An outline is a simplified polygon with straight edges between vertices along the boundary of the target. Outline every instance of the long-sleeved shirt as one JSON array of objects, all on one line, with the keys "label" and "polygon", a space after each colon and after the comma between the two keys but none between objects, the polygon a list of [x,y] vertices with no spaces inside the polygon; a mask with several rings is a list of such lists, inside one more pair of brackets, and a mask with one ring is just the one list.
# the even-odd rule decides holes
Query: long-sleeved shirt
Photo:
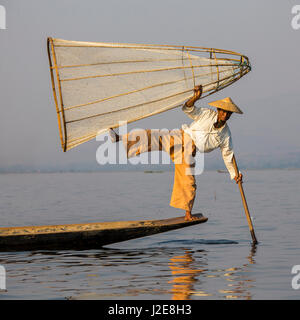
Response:
[{"label": "long-sleeved shirt", "polygon": [[232,180],[235,176],[235,171],[233,163],[233,150],[231,134],[230,130],[226,122],[221,128],[215,128],[214,123],[218,122],[217,121],[217,112],[208,108],[186,107],[185,105],[181,108],[188,116],[194,120],[190,125],[183,124],[182,128],[193,140],[198,150],[201,152],[207,153],[212,151],[217,148],[220,148],[224,162],[230,174]]}]

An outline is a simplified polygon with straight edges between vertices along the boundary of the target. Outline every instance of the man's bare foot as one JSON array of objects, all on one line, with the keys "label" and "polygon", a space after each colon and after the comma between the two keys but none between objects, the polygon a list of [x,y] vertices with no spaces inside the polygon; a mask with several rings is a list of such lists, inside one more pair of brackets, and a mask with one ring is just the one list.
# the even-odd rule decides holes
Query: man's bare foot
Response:
[{"label": "man's bare foot", "polygon": [[111,127],[109,130],[109,134],[112,142],[115,143],[119,141],[120,141],[120,137]]},{"label": "man's bare foot", "polygon": [[191,213],[192,212],[187,210],[185,216],[185,221],[191,221],[199,219],[191,214]]}]

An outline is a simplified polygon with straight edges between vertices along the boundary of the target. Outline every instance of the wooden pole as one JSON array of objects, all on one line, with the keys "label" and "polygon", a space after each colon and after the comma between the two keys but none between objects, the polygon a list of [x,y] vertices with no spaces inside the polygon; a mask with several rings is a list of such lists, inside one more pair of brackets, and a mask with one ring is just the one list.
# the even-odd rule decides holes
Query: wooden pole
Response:
[{"label": "wooden pole", "polygon": [[[255,234],[252,222],[248,208],[247,202],[245,196],[242,184],[241,180],[240,182],[239,180],[238,184],[241,195],[244,208],[250,231],[253,242],[253,244],[257,244],[258,242],[256,237]],[[235,170],[236,176],[240,175],[239,174],[239,170],[236,161],[234,154],[233,157],[233,162]]]}]

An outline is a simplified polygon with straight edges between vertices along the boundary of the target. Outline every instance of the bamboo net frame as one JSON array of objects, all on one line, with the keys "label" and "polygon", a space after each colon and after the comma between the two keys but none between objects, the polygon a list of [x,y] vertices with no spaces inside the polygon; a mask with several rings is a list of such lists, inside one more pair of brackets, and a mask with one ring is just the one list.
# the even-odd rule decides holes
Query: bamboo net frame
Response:
[{"label": "bamboo net frame", "polygon": [[[203,84],[203,98],[223,89],[235,82],[251,70],[250,62],[247,56],[231,51],[212,48],[185,46],[105,43],[68,41],[59,39],[47,38],[47,44],[52,88],[58,121],[60,141],[64,152],[96,137],[99,131],[95,128],[79,136],[73,137],[68,132],[73,124],[115,114],[119,112],[131,111],[148,104],[150,105],[178,98],[178,103],[174,103],[153,111],[129,119],[128,123],[142,119],[180,106],[186,98],[193,95],[193,89],[196,84]],[[90,99],[83,102],[64,105],[65,87],[68,83],[72,84],[76,82],[80,83],[94,79],[106,79],[110,81],[134,75],[141,76],[152,73],[158,74],[168,72],[180,72],[185,76],[167,81],[163,79],[159,82],[122,92],[99,98]],[[93,50],[118,48],[127,50],[132,49],[143,54],[148,51],[174,53],[174,57],[144,58],[129,59],[125,60],[95,61],[88,63],[79,59],[75,59],[77,63],[61,64],[56,51],[66,48],[89,48]],[[128,105],[119,110],[104,110],[90,114],[84,115],[84,111],[101,104],[116,101],[124,97],[128,98],[135,94],[145,94],[150,90],[190,82],[194,85],[186,87],[177,92],[169,93],[152,98],[145,102]],[[93,67],[98,68],[111,68],[113,67],[120,71],[114,72],[109,69],[109,72],[75,76],[68,76],[68,70],[73,70],[75,75],[77,70]],[[151,64],[170,63],[170,66],[152,68],[144,68],[147,63]],[[133,66],[132,70],[123,71],[118,69],[118,65]],[[215,80],[205,83],[201,82],[202,76],[210,76]],[[73,110],[78,112],[76,118],[65,115]],[[205,58],[205,63],[197,63],[198,57]],[[199,74],[201,68],[210,68],[204,73]],[[118,124],[110,124],[109,127],[116,128]],[[229,77],[227,71],[229,67],[232,71]],[[139,65],[144,66],[139,69]]]}]

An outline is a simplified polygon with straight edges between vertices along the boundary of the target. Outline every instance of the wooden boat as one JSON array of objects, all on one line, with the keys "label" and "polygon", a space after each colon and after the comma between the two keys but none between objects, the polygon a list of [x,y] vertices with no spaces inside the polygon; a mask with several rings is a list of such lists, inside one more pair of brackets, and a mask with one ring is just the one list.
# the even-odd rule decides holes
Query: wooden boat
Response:
[{"label": "wooden boat", "polygon": [[196,219],[192,221],[185,221],[183,217],[172,218],[160,220],[132,221],[105,222],[97,223],[59,225],[40,226],[6,227],[0,228],[0,251],[22,251],[46,249],[52,250],[63,249],[87,249],[98,248],[110,244],[151,235],[164,232],[189,226],[206,222],[208,219],[201,214],[195,214]]}]

